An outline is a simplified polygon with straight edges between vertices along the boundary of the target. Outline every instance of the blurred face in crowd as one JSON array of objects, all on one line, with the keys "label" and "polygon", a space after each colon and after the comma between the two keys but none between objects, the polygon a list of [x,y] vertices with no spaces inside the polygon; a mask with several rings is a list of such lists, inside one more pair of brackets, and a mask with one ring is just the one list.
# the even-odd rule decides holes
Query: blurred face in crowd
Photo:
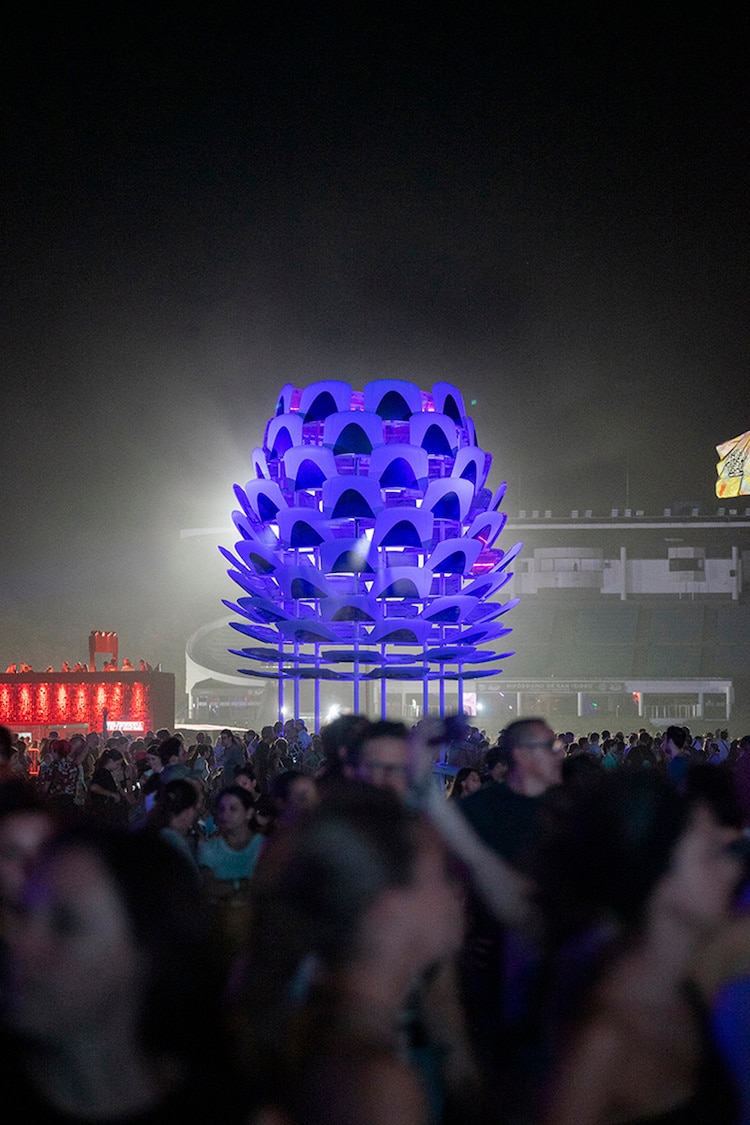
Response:
[{"label": "blurred face in crowd", "polygon": [[481,788],[481,779],[477,771],[472,770],[463,781],[462,786],[462,791],[463,795],[468,795],[477,791]]},{"label": "blurred face in crowd", "polygon": [[71,847],[48,859],[32,872],[24,889],[22,914],[9,935],[9,961],[8,1020],[14,1030],[36,1041],[51,1044],[107,1026],[115,1010],[120,1018],[139,1004],[140,963],[126,911],[119,890],[97,857],[81,847]]},{"label": "blurred face in crowd", "polygon": [[44,811],[30,810],[21,810],[8,814],[0,820],[0,902],[16,904],[19,900],[24,880],[31,862],[35,857],[43,844],[53,832],[53,825],[49,817]]},{"label": "blurred face in crowd", "polygon": [[562,775],[563,744],[556,737],[551,728],[544,723],[529,723],[513,749],[513,756],[515,767],[529,781],[540,789],[560,783]]},{"label": "blurred face in crowd", "polygon": [[493,781],[502,781],[506,776],[508,772],[508,763],[504,760],[500,760],[495,763],[489,773]]},{"label": "blurred face in crowd", "polygon": [[656,892],[659,901],[671,912],[693,925],[710,927],[727,917],[732,895],[740,875],[740,860],[726,849],[734,833],[720,825],[708,808],[699,806],[691,818],[687,828],[675,846],[669,869],[658,885]]},{"label": "blurred face in crowd", "polygon": [[252,808],[246,809],[239,797],[233,794],[224,794],[219,801],[216,813],[216,822],[222,834],[235,832],[247,826],[253,814]]},{"label": "blurred face in crowd", "polygon": [[179,813],[173,816],[170,822],[170,827],[180,834],[184,835],[188,835],[195,823],[201,811],[198,802],[198,795],[196,792],[196,803],[194,806],[184,809]]},{"label": "blurred face in crowd", "polygon": [[463,938],[465,921],[464,904],[457,880],[450,874],[446,849],[431,829],[421,826],[418,830],[420,838],[415,858],[412,878],[407,885],[386,889],[375,901],[365,917],[362,928],[363,941],[373,947],[379,946],[383,961],[396,960],[399,964],[408,959],[413,973],[457,952]]},{"label": "blurred face in crowd", "polygon": [[389,788],[399,796],[404,797],[408,790],[409,747],[406,739],[388,735],[370,739],[364,744],[360,763],[357,769],[357,778],[380,787]]},{"label": "blurred face in crowd", "polygon": [[125,776],[126,762],[122,756],[118,756],[110,759],[106,762],[105,766],[119,781]]},{"label": "blurred face in crowd", "polygon": [[257,780],[245,773],[238,773],[234,776],[233,784],[248,791],[250,793],[255,796],[257,793]]},{"label": "blurred face in crowd", "polygon": [[287,802],[287,807],[295,811],[299,811],[313,807],[318,802],[318,792],[316,783],[312,777],[305,775],[296,778],[290,783]]}]

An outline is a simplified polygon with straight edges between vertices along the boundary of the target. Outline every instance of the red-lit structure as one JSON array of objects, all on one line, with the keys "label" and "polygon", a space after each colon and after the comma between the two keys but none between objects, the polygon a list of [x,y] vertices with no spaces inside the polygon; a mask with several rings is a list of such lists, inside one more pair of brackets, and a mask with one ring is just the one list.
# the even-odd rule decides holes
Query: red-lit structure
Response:
[{"label": "red-lit structure", "polygon": [[0,722],[16,732],[28,732],[35,738],[44,737],[51,729],[71,733],[71,729],[104,731],[119,729],[136,736],[160,728],[173,729],[175,718],[175,678],[173,674],[159,671],[95,671],[94,652],[105,652],[117,658],[117,635],[112,633],[92,633],[90,639],[93,671],[0,673]]}]

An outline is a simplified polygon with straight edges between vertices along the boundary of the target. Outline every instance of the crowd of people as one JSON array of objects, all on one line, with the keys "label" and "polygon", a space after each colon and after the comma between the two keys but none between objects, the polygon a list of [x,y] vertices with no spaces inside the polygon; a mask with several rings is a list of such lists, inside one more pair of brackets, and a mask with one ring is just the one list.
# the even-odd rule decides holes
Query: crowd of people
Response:
[{"label": "crowd of people", "polygon": [[35,1122],[91,1121],[145,1125],[213,1119],[250,1125],[486,1125],[600,1125],[750,1122],[750,738],[671,726],[662,732],[555,732],[542,717],[516,720],[494,738],[460,720],[426,719],[414,726],[347,713],[311,733],[300,718],[242,733],[157,731],[132,740],[123,733],[51,736],[32,749],[0,726],[0,1074]]},{"label": "crowd of people", "polygon": [[[103,664],[102,671],[115,671],[132,672],[136,671],[136,667],[128,657],[124,658],[120,665],[115,657],[111,657],[111,659]],[[64,673],[72,672],[77,673],[81,672],[96,671],[94,664],[90,669],[88,664],[84,662],[75,662],[72,666],[69,661],[62,661],[60,671]],[[33,673],[34,669],[30,664],[23,662],[15,662],[8,665],[5,670],[5,674],[18,675]],[[150,672],[154,670],[152,665],[141,658],[138,662],[138,670],[144,672]],[[44,669],[44,673],[54,673],[55,669],[51,664]]]}]

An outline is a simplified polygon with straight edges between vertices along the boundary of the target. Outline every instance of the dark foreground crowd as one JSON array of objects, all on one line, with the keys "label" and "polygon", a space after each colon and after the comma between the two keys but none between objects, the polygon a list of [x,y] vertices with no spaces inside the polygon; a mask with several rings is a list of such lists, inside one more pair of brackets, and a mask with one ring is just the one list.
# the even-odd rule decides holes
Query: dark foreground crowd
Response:
[{"label": "dark foreground crowd", "polygon": [[414,727],[345,714],[311,735],[300,720],[213,739],[163,730],[140,739],[92,734],[28,745],[0,726],[0,1076],[7,1101],[32,1122],[144,1125],[241,1122],[251,1125],[616,1125],[750,1124],[750,739],[670,727],[661,734],[556,733],[539,717],[512,722],[494,742],[460,722],[428,719]]}]

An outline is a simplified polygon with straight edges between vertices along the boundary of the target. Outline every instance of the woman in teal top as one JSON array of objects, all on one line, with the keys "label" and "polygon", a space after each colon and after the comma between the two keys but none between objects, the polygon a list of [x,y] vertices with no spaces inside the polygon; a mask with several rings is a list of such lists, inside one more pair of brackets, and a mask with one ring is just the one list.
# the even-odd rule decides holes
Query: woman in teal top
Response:
[{"label": "woman in teal top", "polygon": [[254,807],[252,796],[247,790],[238,786],[230,786],[221,792],[216,804],[215,818],[218,828],[217,834],[199,843],[197,860],[204,879],[204,888],[209,899],[214,901],[229,898],[245,890],[247,882],[253,874],[264,840],[262,835],[254,833],[251,826]]}]

